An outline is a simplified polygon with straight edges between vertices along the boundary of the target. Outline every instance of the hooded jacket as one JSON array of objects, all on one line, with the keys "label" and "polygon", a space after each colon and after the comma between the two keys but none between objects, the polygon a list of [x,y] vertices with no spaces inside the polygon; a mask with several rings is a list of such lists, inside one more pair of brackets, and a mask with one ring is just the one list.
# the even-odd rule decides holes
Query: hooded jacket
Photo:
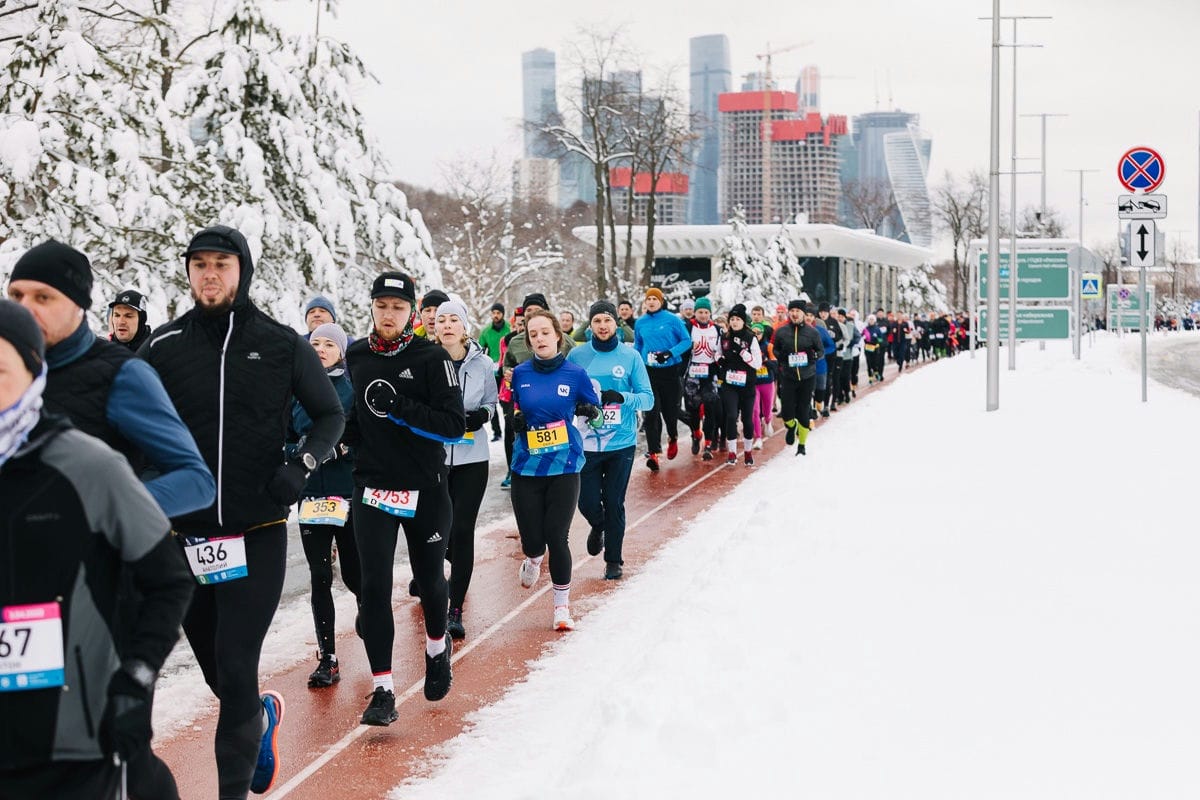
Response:
[{"label": "hooded jacket", "polygon": [[196,307],[158,330],[139,353],[157,370],[168,393],[216,481],[216,501],[200,511],[171,519],[180,533],[208,537],[237,534],[286,519],[289,510],[269,497],[264,489],[284,461],[284,445],[293,397],[305,408],[314,423],[302,451],[321,461],[342,435],[345,419],[340,401],[314,349],[293,330],[273,320],[248,299],[254,268],[248,244],[240,232],[225,226],[213,226],[202,233],[221,237],[239,251],[240,273],[238,289],[230,310],[210,315]]},{"label": "hooded jacket", "polygon": [[[821,336],[815,327],[802,323],[797,324],[789,322],[775,330],[772,350],[777,361],[781,379],[797,382],[815,375],[818,361],[823,360],[823,349]],[[799,355],[798,363],[794,363],[793,355]]]},{"label": "hooded jacket", "polygon": [[[468,412],[482,408],[488,408],[490,413],[489,419],[496,414],[497,394],[496,381],[492,371],[492,361],[487,351],[474,341],[468,341],[466,357],[457,368],[458,378],[462,393],[464,411]],[[445,446],[447,463],[451,467],[489,460],[489,441],[486,431],[482,428],[474,432],[469,443],[461,444],[449,444]]]}]

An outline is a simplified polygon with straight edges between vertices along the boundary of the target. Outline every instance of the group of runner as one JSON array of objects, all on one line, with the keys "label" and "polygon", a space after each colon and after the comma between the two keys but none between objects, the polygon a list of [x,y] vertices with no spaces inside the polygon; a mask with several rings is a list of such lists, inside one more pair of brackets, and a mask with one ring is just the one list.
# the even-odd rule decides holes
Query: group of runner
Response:
[{"label": "group of runner", "polygon": [[658,288],[647,291],[639,317],[630,301],[593,303],[585,321],[551,313],[544,294],[530,293],[510,322],[499,303],[477,334],[466,306],[437,289],[424,293],[402,272],[379,273],[370,285],[370,331],[353,341],[327,298],[314,297],[305,308],[306,338],[267,316],[249,299],[254,267],[248,243],[238,230],[218,225],[196,233],[183,255],[194,308],[152,332],[144,296],[132,288],[116,294],[108,308],[109,336],[97,337],[86,323],[94,283],[88,257],[54,240],[30,249],[17,262],[0,305],[0,506],[8,521],[1,544],[13,564],[0,578],[1,640],[27,639],[20,655],[0,660],[0,731],[9,745],[0,756],[0,797],[111,797],[122,778],[132,798],[178,798],[171,771],[151,751],[150,711],[158,672],[182,628],[220,708],[214,741],[221,800],[269,791],[279,771],[277,733],[286,708],[279,693],[259,690],[257,663],[283,588],[289,515],[295,510],[310,571],[317,660],[308,685],[317,690],[339,682],[332,589],[335,547],[343,580],[356,599],[355,625],[372,669],[373,690],[360,722],[384,726],[397,719],[392,671],[394,554],[402,532],[425,624],[425,698],[438,701],[451,690],[453,641],[465,637],[464,610],[474,562],[474,527],[487,486],[491,444],[503,438],[510,496],[524,557],[516,579],[533,587],[548,560],[554,630],[572,630],[569,527],[577,509],[588,522],[587,552],[604,557],[604,579],[622,577],[626,491],[644,426],[649,470],[679,455],[679,422],[687,425],[693,456],[751,464],[778,411],[789,444],[803,455],[813,420],[855,397],[860,355],[866,353],[870,380],[882,379],[881,349],[903,365],[910,323],[879,311],[860,325],[854,313],[794,299],[768,319],[764,308],[735,305],[719,318],[705,297],[672,314]]}]

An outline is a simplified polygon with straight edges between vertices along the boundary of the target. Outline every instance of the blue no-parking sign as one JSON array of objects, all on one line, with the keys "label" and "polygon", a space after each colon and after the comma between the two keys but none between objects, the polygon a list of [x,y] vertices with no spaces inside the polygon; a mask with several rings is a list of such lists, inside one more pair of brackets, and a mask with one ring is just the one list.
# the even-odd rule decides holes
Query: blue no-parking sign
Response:
[{"label": "blue no-parking sign", "polygon": [[1160,155],[1152,148],[1140,146],[1129,149],[1118,162],[1118,178],[1123,187],[1132,192],[1152,193],[1165,179],[1165,163]]}]

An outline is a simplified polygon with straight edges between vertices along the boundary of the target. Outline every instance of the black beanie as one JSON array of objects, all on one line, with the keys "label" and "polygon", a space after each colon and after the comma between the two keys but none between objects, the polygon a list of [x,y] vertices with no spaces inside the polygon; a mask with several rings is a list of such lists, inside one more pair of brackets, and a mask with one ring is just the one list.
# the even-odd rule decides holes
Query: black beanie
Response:
[{"label": "black beanie", "polygon": [[525,296],[522,307],[527,307],[532,304],[537,306],[545,310],[549,310],[549,305],[543,293],[532,293]]},{"label": "black beanie", "polygon": [[728,312],[728,316],[731,318],[736,316],[742,319],[745,325],[749,326],[749,317],[744,304],[738,303]]},{"label": "black beanie", "polygon": [[18,303],[5,299],[0,299],[0,339],[7,341],[17,350],[25,366],[34,377],[41,374],[44,357],[44,338],[32,314]]},{"label": "black beanie", "polygon": [[28,250],[18,259],[9,280],[33,280],[49,285],[61,292],[83,309],[89,309],[92,304],[91,294],[93,279],[90,263],[84,254],[66,245],[51,239]]},{"label": "black beanie", "polygon": [[423,296],[421,300],[421,308],[436,308],[442,304],[450,301],[449,297],[444,291],[436,289],[432,289]]},{"label": "black beanie", "polygon": [[818,313],[823,312],[830,312],[830,303],[822,301],[818,306]]},{"label": "black beanie", "polygon": [[609,301],[605,300],[599,300],[591,305],[589,311],[589,321],[599,314],[607,314],[613,317],[614,321],[618,319],[617,309],[615,305]]},{"label": "black beanie", "polygon": [[806,305],[804,301],[799,299],[794,299],[789,301],[788,306],[787,305],[788,310],[794,309],[798,309],[804,312]]},{"label": "black beanie", "polygon": [[505,308],[502,303],[496,302],[491,306],[490,311],[497,311],[503,315],[505,312]]},{"label": "black beanie", "polygon": [[390,271],[381,273],[375,278],[370,295],[371,299],[387,296],[396,297],[406,300],[411,303],[416,304],[415,287],[411,277],[402,272]]},{"label": "black beanie", "polygon": [[144,295],[137,291],[132,289],[126,289],[119,293],[113,301],[108,304],[108,308],[111,316],[111,312],[116,305],[124,305],[132,307],[138,311],[139,319],[139,325],[144,327],[147,323],[147,318],[146,301]]}]

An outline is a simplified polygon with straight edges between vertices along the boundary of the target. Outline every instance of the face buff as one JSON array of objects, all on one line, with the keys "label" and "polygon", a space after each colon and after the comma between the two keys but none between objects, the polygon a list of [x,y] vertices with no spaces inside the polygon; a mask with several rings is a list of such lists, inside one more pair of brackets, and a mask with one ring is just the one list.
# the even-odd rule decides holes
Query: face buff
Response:
[{"label": "face buff", "polygon": [[0,465],[6,463],[26,442],[30,433],[38,422],[43,404],[43,393],[46,382],[46,369],[44,366],[42,372],[14,405],[0,413]]},{"label": "face buff", "polygon": [[414,338],[414,330],[413,315],[410,316],[399,338],[392,340],[383,339],[373,327],[368,337],[368,343],[370,351],[387,357],[392,357],[403,351]]}]

